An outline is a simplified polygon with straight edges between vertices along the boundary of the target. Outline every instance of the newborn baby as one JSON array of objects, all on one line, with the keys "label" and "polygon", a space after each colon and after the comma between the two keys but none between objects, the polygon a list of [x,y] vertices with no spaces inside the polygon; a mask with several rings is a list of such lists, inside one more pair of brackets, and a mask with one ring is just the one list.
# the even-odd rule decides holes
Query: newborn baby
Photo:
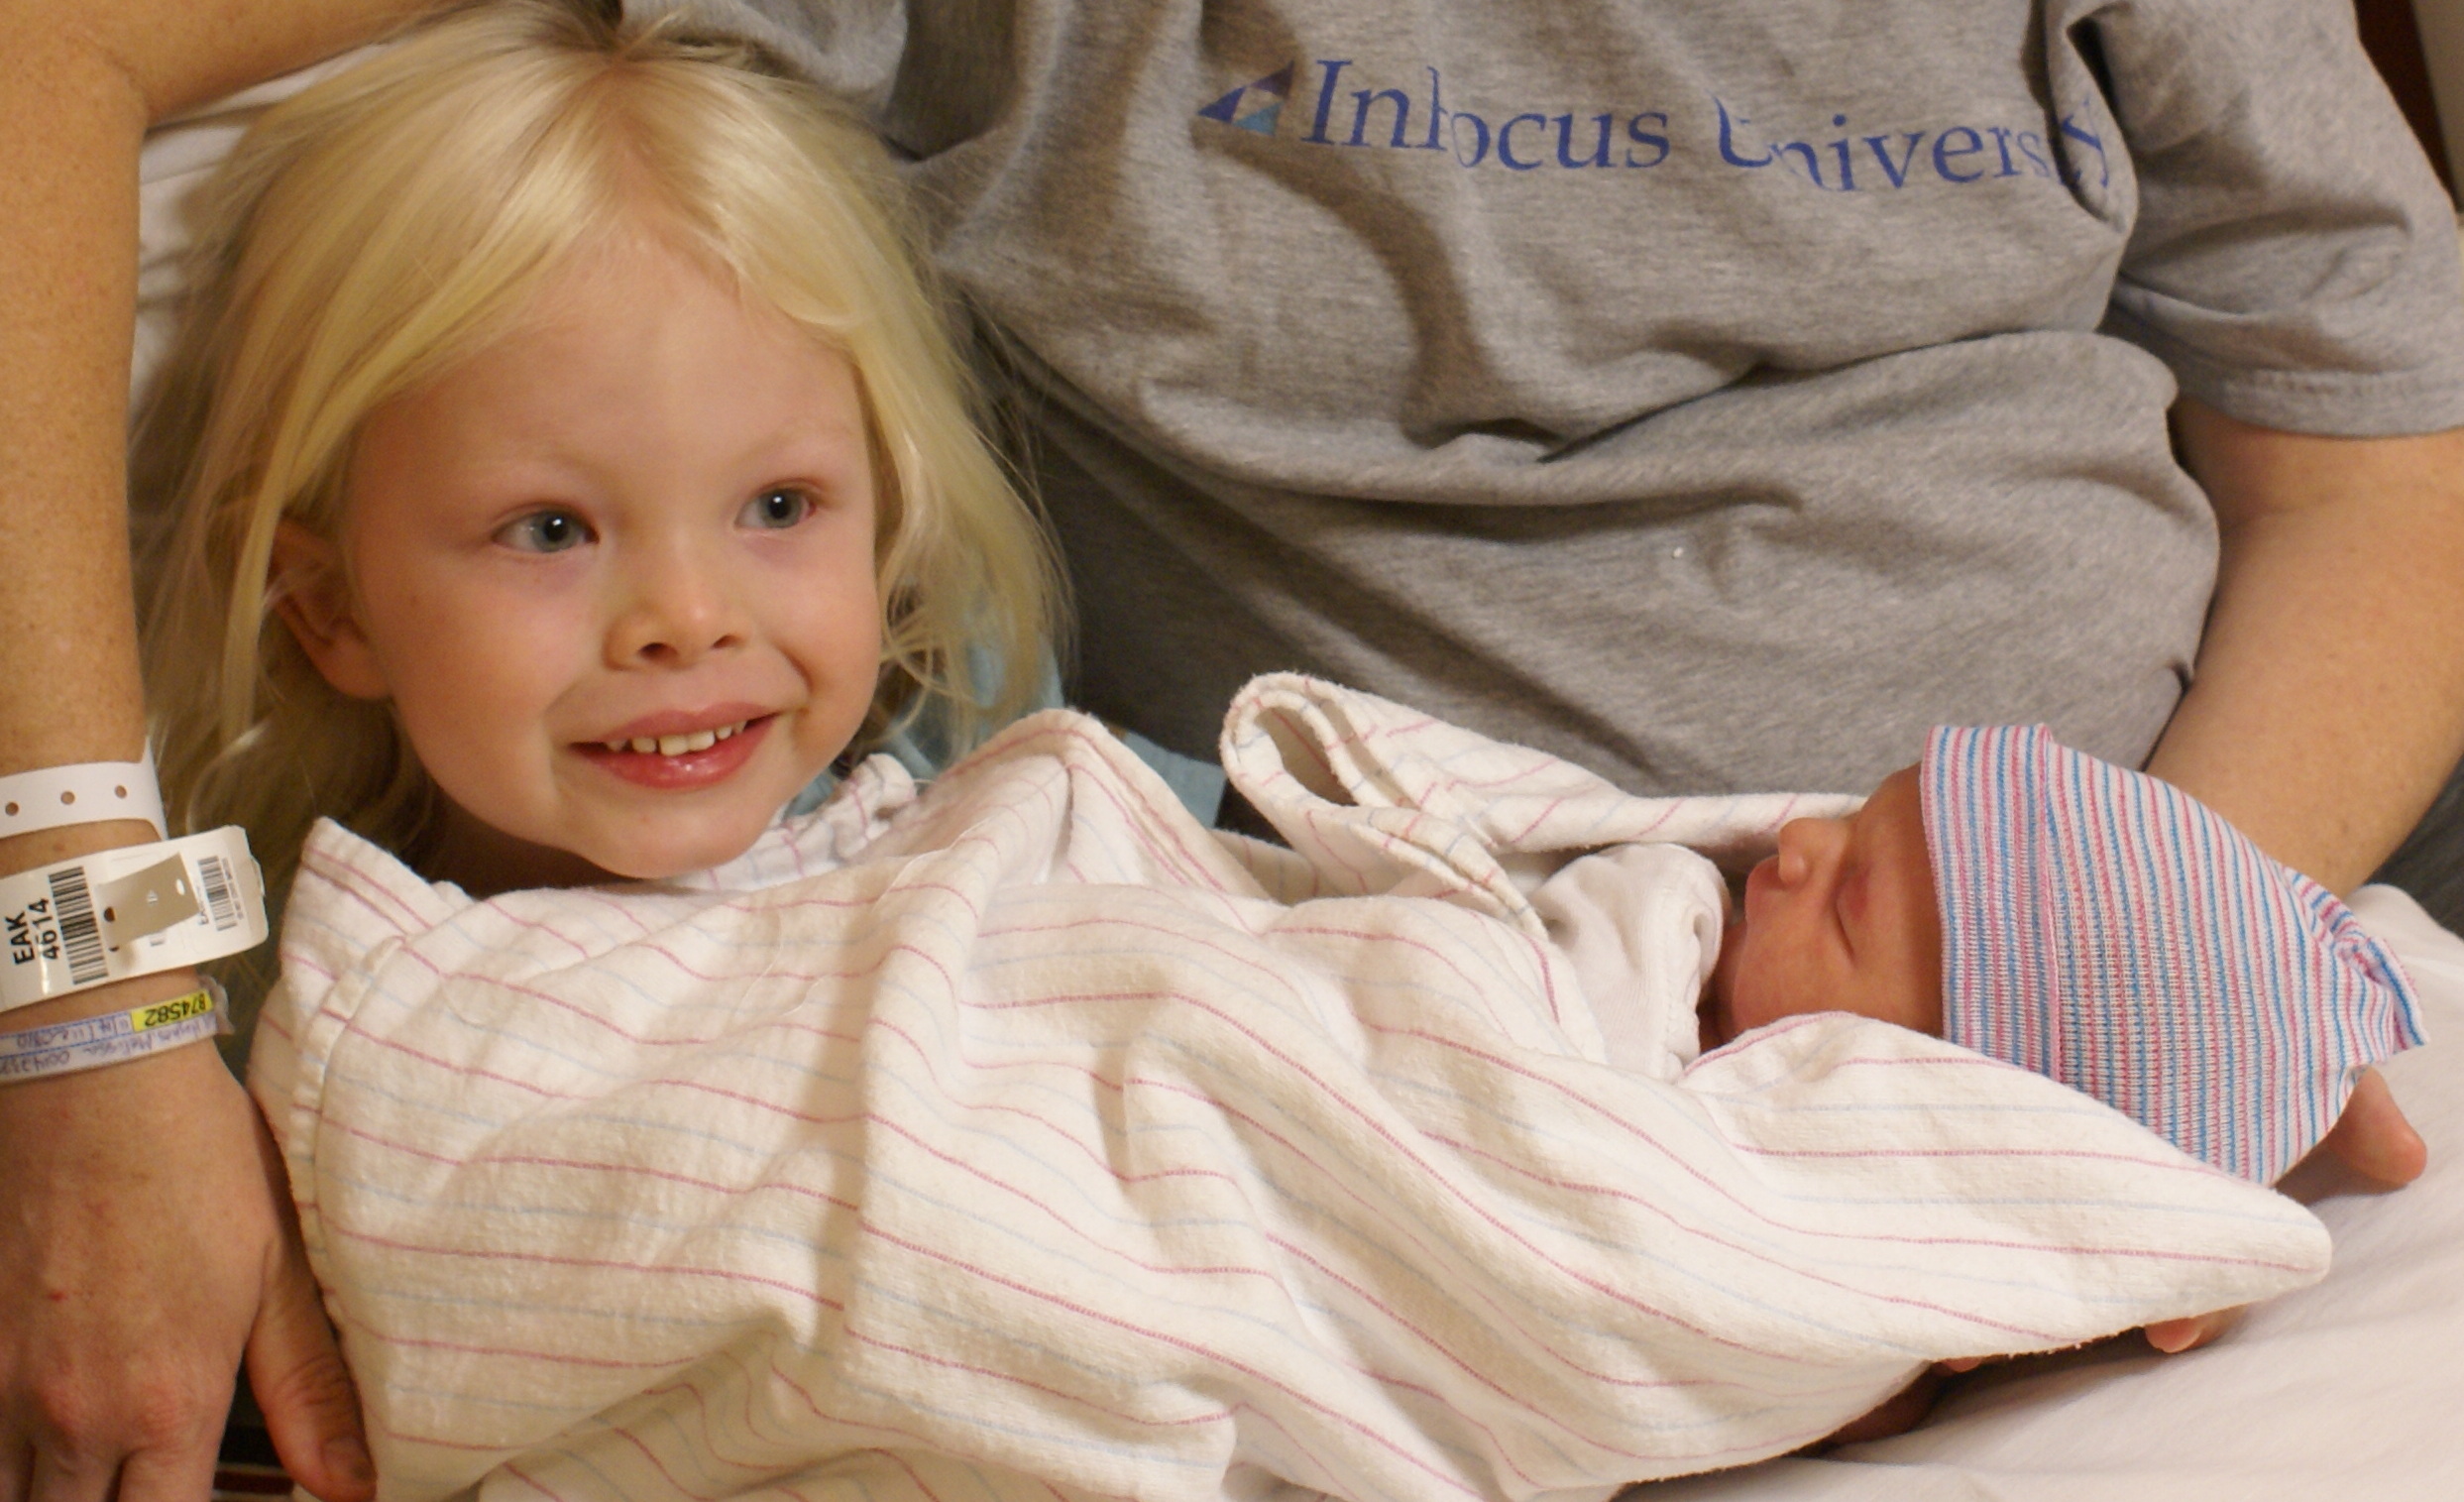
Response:
[{"label": "newborn baby", "polygon": [[[2132,1116],[2190,1154],[2253,1181],[2271,1184],[2337,1125],[2366,1066],[2423,1041],[2414,993],[2401,967],[2327,890],[2267,857],[2218,815],[2169,784],[2061,747],[2043,727],[1936,730],[1922,763],[1890,775],[1852,816],[1792,821],[1744,881],[1741,904],[1709,944],[1701,897],[1690,906],[1695,944],[1677,946],[1707,971],[1695,1024],[1705,1050],[1791,1015],[1845,1010],[1922,1031],[2064,1082]],[[1609,874],[1570,867],[1534,896],[1590,980],[1601,932],[1565,905],[1567,890]],[[1594,857],[1666,889],[1700,891],[1664,848],[1637,847]],[[2364,1110],[2393,1112],[2375,1080]]]}]

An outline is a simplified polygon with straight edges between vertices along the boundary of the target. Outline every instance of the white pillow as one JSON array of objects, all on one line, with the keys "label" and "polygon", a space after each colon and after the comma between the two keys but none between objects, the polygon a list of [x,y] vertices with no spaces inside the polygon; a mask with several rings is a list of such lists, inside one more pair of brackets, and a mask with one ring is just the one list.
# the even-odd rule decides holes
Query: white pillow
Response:
[{"label": "white pillow", "polygon": [[149,133],[140,160],[140,251],[137,321],[131,376],[132,404],[141,403],[168,343],[179,286],[181,258],[192,235],[187,196],[221,164],[250,124],[270,105],[355,62],[379,49],[367,47],[262,83],[161,124]]},{"label": "white pillow", "polygon": [[2396,950],[2420,985],[2431,1044],[2391,1062],[2385,1074],[2431,1149],[2429,1172],[2403,1193],[2371,1195],[2332,1166],[2306,1165],[2286,1187],[2311,1205],[2335,1237],[2335,1268],[2324,1282],[2260,1308],[2217,1345],[2174,1358],[2151,1354],[2135,1337],[1982,1373],[1957,1388],[1924,1428],[1892,1440],[1631,1491],[1626,1502],[2040,1502],[2163,1498],[2168,1502],[2464,1498],[2464,941],[2438,927],[2402,891],[2365,887],[2352,903],[2367,928]]}]

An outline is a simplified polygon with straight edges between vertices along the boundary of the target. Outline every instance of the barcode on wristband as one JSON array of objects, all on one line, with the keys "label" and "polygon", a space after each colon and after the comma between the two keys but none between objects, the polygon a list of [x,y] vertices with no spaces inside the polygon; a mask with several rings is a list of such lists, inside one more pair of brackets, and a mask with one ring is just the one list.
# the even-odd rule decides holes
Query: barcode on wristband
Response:
[{"label": "barcode on wristband", "polygon": [[82,867],[70,867],[54,872],[49,880],[63,951],[69,963],[71,983],[81,986],[103,980],[108,972],[98,924]]},{"label": "barcode on wristband", "polygon": [[213,928],[219,932],[234,928],[241,922],[241,915],[225,862],[220,856],[206,855],[198,857],[201,892],[205,899]]}]

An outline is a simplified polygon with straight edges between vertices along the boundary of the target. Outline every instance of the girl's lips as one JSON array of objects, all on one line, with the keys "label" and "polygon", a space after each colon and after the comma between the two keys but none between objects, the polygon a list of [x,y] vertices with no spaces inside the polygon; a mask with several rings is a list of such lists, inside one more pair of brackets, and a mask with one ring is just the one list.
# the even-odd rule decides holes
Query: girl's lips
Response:
[{"label": "girl's lips", "polygon": [[656,751],[613,750],[601,743],[579,743],[572,749],[587,760],[633,784],[658,790],[688,791],[709,787],[728,778],[749,758],[775,722],[776,715],[766,715],[748,720],[740,731],[702,750],[666,754]]}]

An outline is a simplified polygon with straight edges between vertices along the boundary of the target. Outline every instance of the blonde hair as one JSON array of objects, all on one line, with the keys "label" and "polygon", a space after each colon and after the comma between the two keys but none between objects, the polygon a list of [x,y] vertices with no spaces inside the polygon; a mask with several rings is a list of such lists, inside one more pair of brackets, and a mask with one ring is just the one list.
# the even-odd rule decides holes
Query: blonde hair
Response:
[{"label": "blonde hair", "polygon": [[865,750],[929,704],[959,747],[1011,716],[1035,693],[1060,609],[1049,545],[979,432],[979,404],[897,200],[887,155],[867,132],[745,46],[541,0],[457,11],[268,111],[207,189],[181,329],[139,430],[132,476],[141,498],[169,497],[168,528],[150,569],[146,679],[168,808],[188,829],[243,823],[279,890],[313,820],[328,815],[408,856],[431,831],[436,798],[388,709],[331,690],[274,615],[267,575],[278,523],[286,517],[335,537],[356,434],[374,408],[432,380],[508,333],[548,279],[583,249],[644,226],[849,358],[870,422],[879,503],[875,561],[886,618],[880,690],[854,750]]}]

